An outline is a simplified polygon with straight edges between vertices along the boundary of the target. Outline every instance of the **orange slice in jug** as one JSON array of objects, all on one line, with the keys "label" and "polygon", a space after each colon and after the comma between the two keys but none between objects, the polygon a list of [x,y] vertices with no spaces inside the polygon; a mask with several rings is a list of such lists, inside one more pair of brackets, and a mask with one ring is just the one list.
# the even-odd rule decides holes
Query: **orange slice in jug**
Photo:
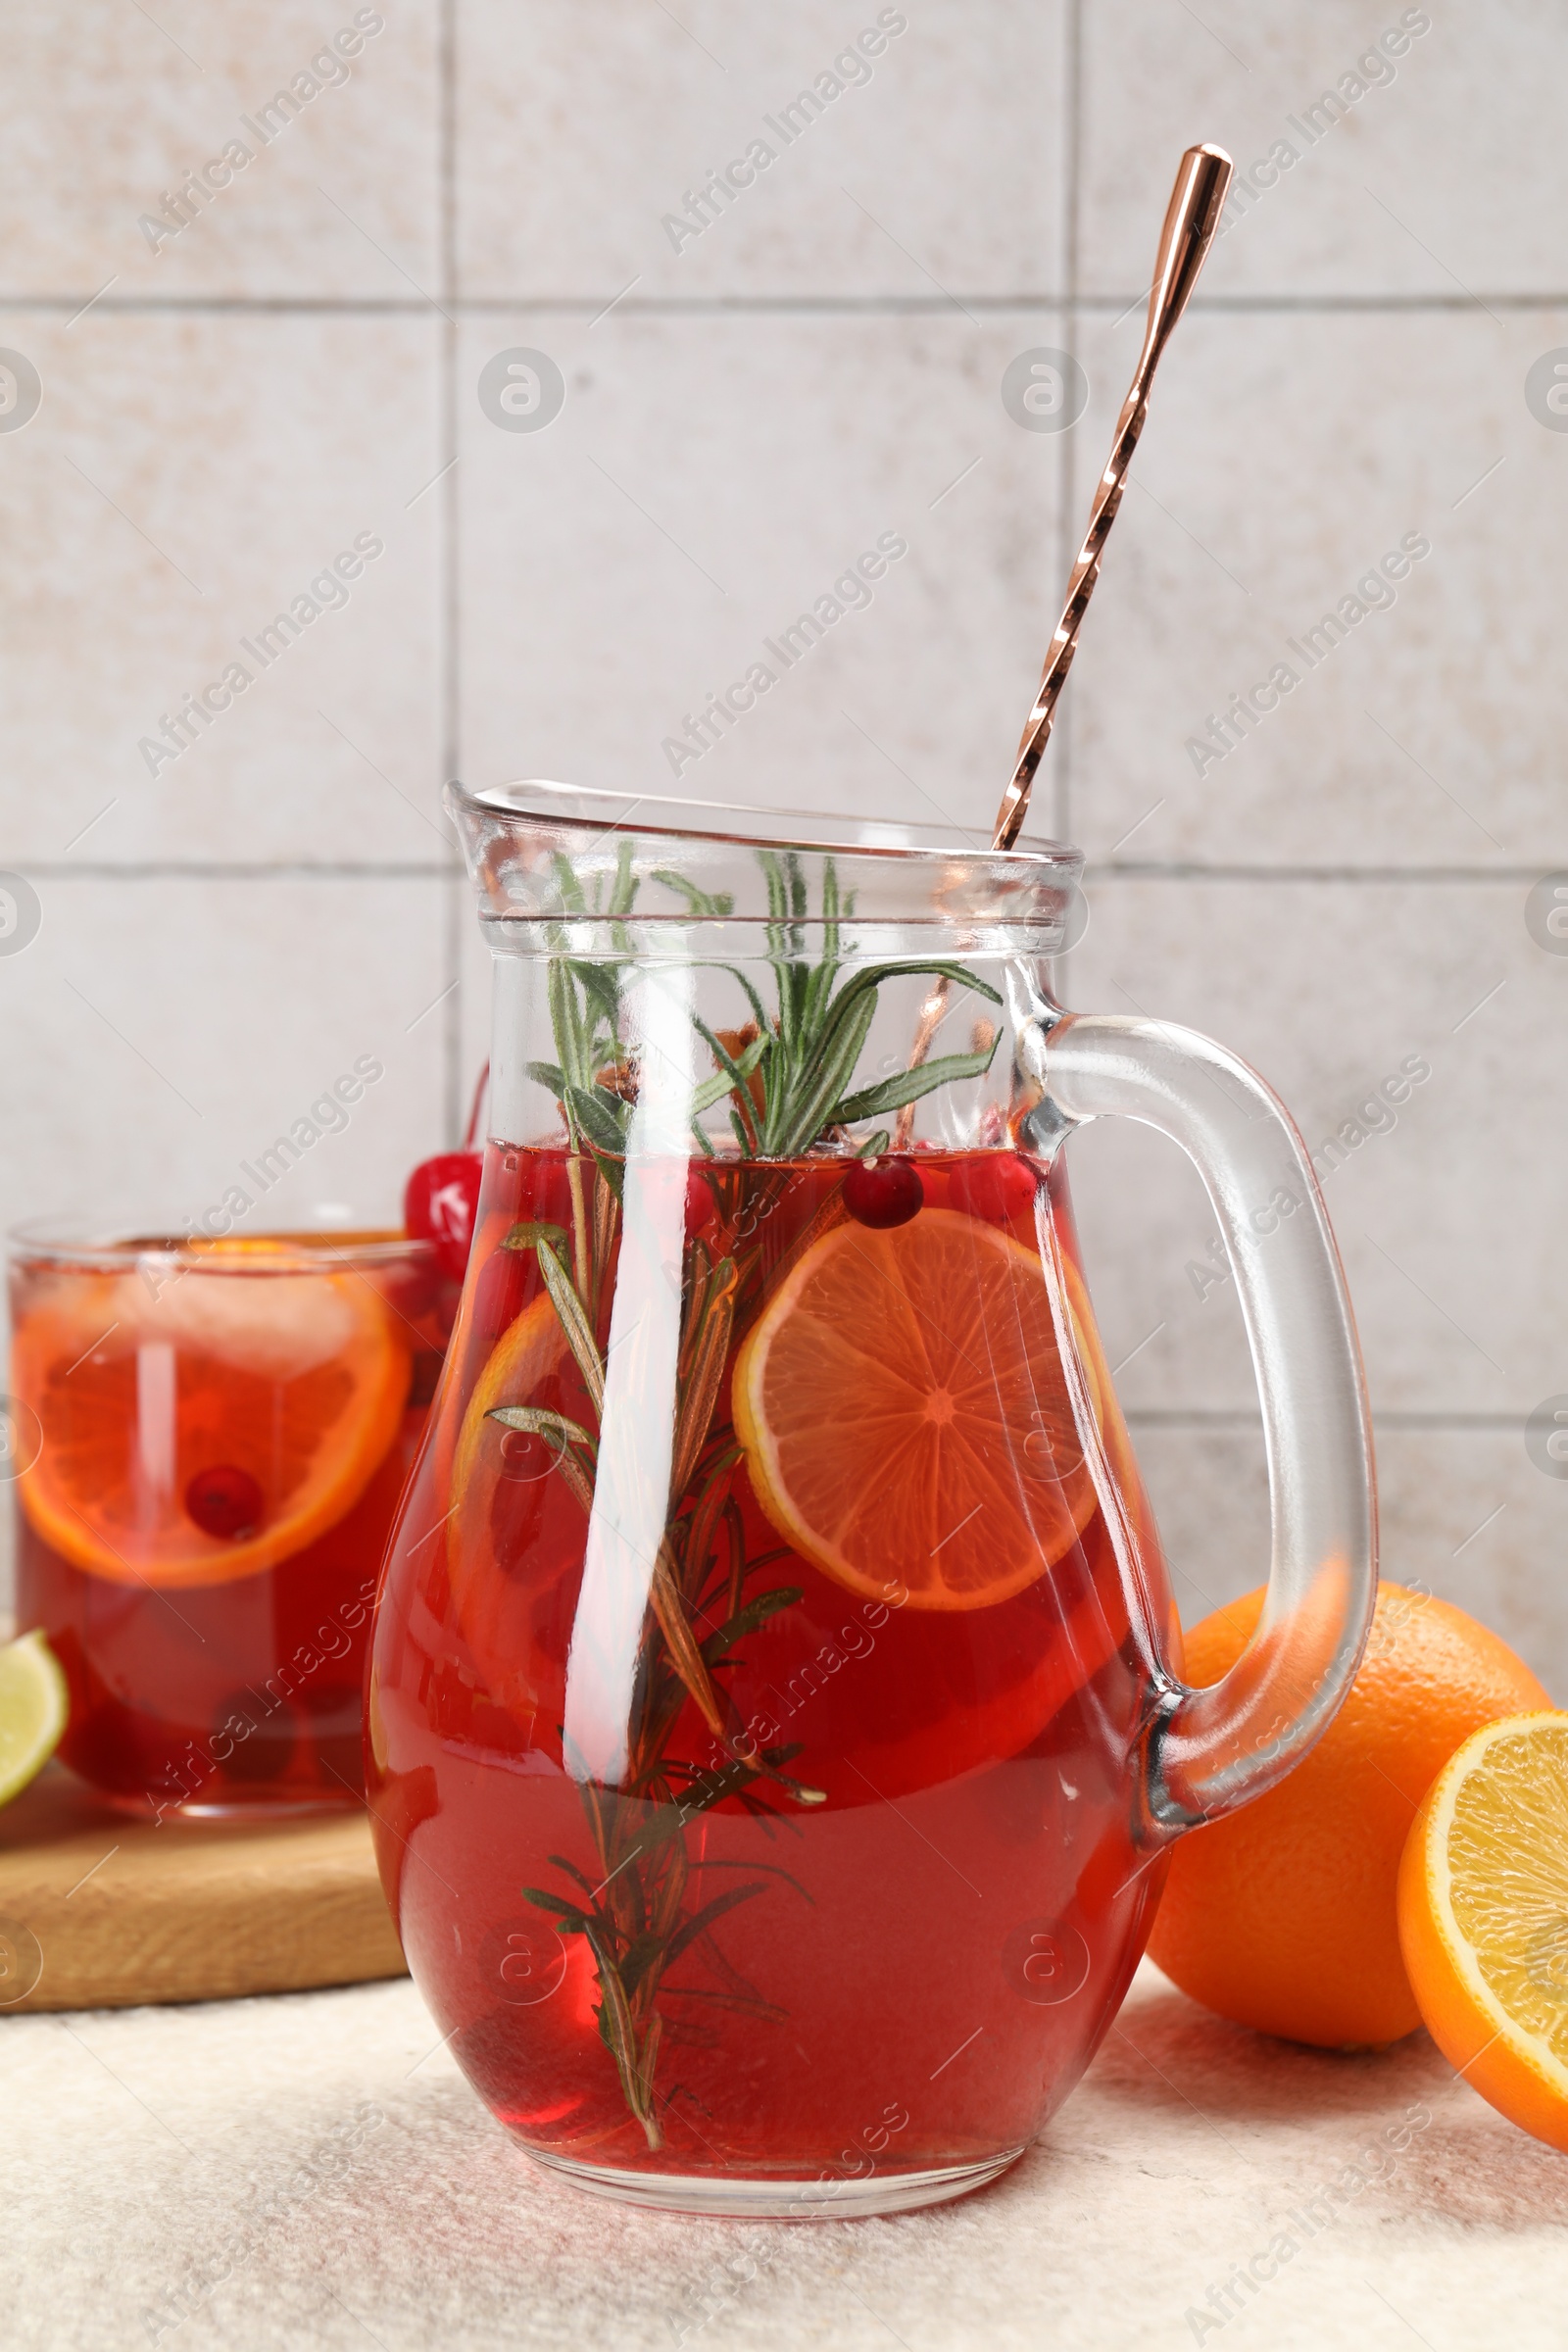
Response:
[{"label": "orange slice in jug", "polygon": [[[516,1440],[488,1417],[497,1406],[540,1404],[570,1412],[575,1399],[563,1399],[552,1383],[570,1356],[565,1336],[551,1297],[542,1292],[512,1321],[495,1344],[465,1409],[454,1452],[450,1489],[452,1507],[448,1522],[448,1555],[453,1591],[461,1609],[479,1593],[495,1565],[492,1514],[498,1485],[506,1475],[506,1448]],[[533,1441],[537,1474],[546,1475],[552,1457],[549,1444],[543,1439]]]},{"label": "orange slice in jug", "polygon": [[[757,1319],[735,1364],[732,1410],[755,1493],[770,1522],[797,1551],[845,1588],[882,1599],[890,1581],[904,1584],[912,1608],[955,1611],[995,1605],[1023,1591],[1063,1555],[1096,1507],[1040,1256],[988,1222],[934,1207],[892,1231],[841,1224],[803,1255]],[[1069,1308],[1089,1407],[1101,1418],[1101,1376],[1081,1280],[1068,1262]]]},{"label": "orange slice in jug", "polygon": [[[38,1457],[18,1483],[23,1509],[34,1532],[73,1565],[122,1585],[172,1588],[230,1581],[273,1567],[326,1534],[356,1504],[397,1436],[410,1386],[411,1354],[397,1319],[374,1288],[352,1273],[268,1269],[267,1243],[215,1248],[213,1271],[195,1265],[153,1287],[137,1273],[35,1277],[15,1330],[12,1386],[42,1425]],[[190,1514],[199,1483],[214,1476],[253,1501],[232,1532],[213,1532]]]}]

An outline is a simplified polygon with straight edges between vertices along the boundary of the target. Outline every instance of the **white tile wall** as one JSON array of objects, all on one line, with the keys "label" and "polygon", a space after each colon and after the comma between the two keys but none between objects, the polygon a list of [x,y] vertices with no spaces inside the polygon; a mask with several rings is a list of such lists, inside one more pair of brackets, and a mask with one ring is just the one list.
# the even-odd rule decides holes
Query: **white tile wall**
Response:
[{"label": "white tile wall", "polygon": [[338,1201],[373,1220],[398,1218],[403,1171],[441,1128],[442,1025],[434,1004],[445,984],[446,946],[440,893],[416,875],[375,878],[321,872],[122,875],[100,866],[87,878],[49,876],[37,885],[43,922],[29,949],[0,961],[0,1017],[18,1062],[0,1143],[0,1183],[8,1201],[29,1213],[90,1214],[110,1203],[192,1213],[221,1199],[244,1157],[252,1160],[364,1055],[383,1064],[343,1130],[326,1136],[280,1181],[268,1212]]},{"label": "white tile wall", "polygon": [[[1528,412],[1523,382],[1539,354],[1568,342],[1568,311],[1253,309],[1192,316],[1166,362],[1075,677],[1079,792],[1073,815],[1091,856],[1300,865],[1479,866],[1568,861],[1557,699],[1545,689],[1560,628],[1560,550],[1568,523],[1568,443]],[[1079,338],[1094,392],[1083,425],[1095,448],[1107,441],[1140,337],[1137,315],[1116,325],[1097,313]],[[1189,747],[1278,663],[1289,673],[1271,710],[1218,756]]]},{"label": "white tile wall", "polygon": [[[465,378],[506,348],[545,348],[567,381],[566,405],[548,433],[501,432],[469,398],[459,409],[465,614],[464,739],[467,773],[486,782],[525,773],[728,800],[893,810],[909,804],[962,825],[989,821],[1017,738],[1019,694],[1049,631],[1040,597],[1041,549],[1054,547],[1058,453],[1047,438],[1017,430],[995,396],[996,379],[1020,343],[1017,313],[972,321],[947,308],[936,316],[613,315],[595,325],[522,311],[489,314],[465,327]],[[886,532],[907,542],[863,608],[849,612],[730,737],[676,774],[662,745],[705,700],[765,656],[761,640],[786,627]],[[920,645],[921,691],[911,694],[904,650]]]},{"label": "white tile wall", "polygon": [[[1568,1014],[1568,959],[1543,952],[1525,928],[1526,886],[1518,880],[1132,877],[1108,873],[1091,883],[1089,931],[1062,968],[1062,993],[1071,1004],[1111,1011],[1151,1010],[1221,1037],[1262,1071],[1290,1105],[1312,1151],[1341,1138],[1323,1187],[1351,1284],[1374,1406],[1391,1411],[1512,1412],[1519,1419],[1558,1387],[1568,1310],[1568,1254],[1559,1244],[1565,1076],[1556,1045]],[[1251,1382],[1229,1295],[1191,1276],[1216,1228],[1199,1185],[1169,1144],[1126,1125],[1096,1125],[1072,1146],[1076,1204],[1112,1363],[1163,1322],[1122,1378],[1128,1405],[1152,1409],[1175,1393],[1192,1406],[1232,1409],[1247,1400]],[[1357,1119],[1358,1106],[1408,1060],[1420,1071],[1404,1102]]]},{"label": "white tile wall", "polygon": [[[174,0],[54,11],[0,5],[12,109],[0,172],[0,343],[39,369],[44,403],[24,431],[0,431],[6,626],[0,641],[0,868],[27,875],[45,913],[37,940],[0,964],[6,1080],[0,1210],[10,1218],[127,1189],[196,1204],[355,1053],[379,1054],[387,1080],[307,1174],[315,1196],[390,1206],[408,1162],[453,1131],[482,1049],[486,964],[453,877],[439,784],[534,772],[660,786],[662,735],[884,529],[910,545],[880,590],[691,781],[725,798],[941,809],[978,826],[993,808],[1140,331],[1137,306],[1179,149],[1213,136],[1250,167],[1283,137],[1300,150],[1227,233],[1166,365],[1042,790],[1092,858],[1092,926],[1062,976],[1072,1003],[1156,1012],[1221,1033],[1277,1083],[1316,1144],[1406,1054],[1433,1073],[1329,1183],[1378,1411],[1389,1568],[1479,1608],[1568,1694],[1568,1626],[1557,1572],[1568,1492],[1526,1454],[1522,1421],[1567,1384],[1568,1260],[1560,1231],[1567,966],[1526,929],[1528,890],[1568,858],[1558,742],[1568,441],[1525,378],[1568,342],[1561,101],[1568,32],[1547,0],[1367,14],[1348,0],[1264,17],[1237,1],[805,0],[785,11],[657,0]],[[1194,1289],[1211,1227],[1196,1180],[1150,1137],[1095,1128],[1073,1147],[1093,1284],[1189,1608],[1258,1580],[1266,1542],[1250,1379],[1228,1293]],[[1186,742],[1410,530],[1433,551],[1246,742],[1198,775]],[[138,742],[364,531],[386,550],[178,760],[148,775]],[[1092,394],[1072,430],[1023,432],[998,396],[1006,362],[1038,348],[1074,352]],[[503,432],[479,404],[480,370],[519,347],[554,360],[566,400],[545,431]],[[137,221],[237,133],[253,156],[155,251]],[[672,238],[662,217],[760,135],[776,154],[697,235]],[[906,19],[868,62],[818,82],[877,20]],[[299,112],[264,143],[238,126],[293,85]],[[822,107],[788,142],[765,125],[810,86]],[[375,17],[344,78],[310,61]],[[1308,138],[1325,89],[1344,116]]]},{"label": "white tile wall", "polygon": [[[630,286],[639,300],[859,298],[880,307],[895,299],[1060,292],[1063,275],[1060,131],[1066,61],[1064,0],[1015,8],[991,0],[918,0],[909,10],[866,0],[798,0],[789,9],[741,10],[705,0],[668,11],[647,1],[465,0],[461,12],[460,251],[466,291],[475,296],[607,301]],[[730,173],[703,212],[686,205],[714,172]]]},{"label": "white tile wall", "polygon": [[[3,12],[11,128],[0,163],[0,198],[7,223],[4,286],[71,311],[104,287],[103,302],[348,300],[435,293],[440,262],[439,9],[436,0],[393,0],[384,10],[345,0],[162,0],[153,10],[86,0],[57,11],[10,0]],[[164,201],[190,188],[196,188],[166,221]]]},{"label": "white tile wall", "polygon": [[1548,0],[1489,0],[1485,9],[1404,7],[1399,0],[1320,0],[1309,10],[1265,10],[1227,0],[1194,11],[1177,0],[1089,0],[1084,10],[1082,267],[1085,286],[1135,293],[1149,282],[1149,234],[1142,189],[1154,162],[1203,136],[1225,145],[1255,193],[1236,192],[1235,222],[1215,252],[1211,292],[1306,300],[1557,293],[1563,281],[1550,158],[1562,135],[1557,42],[1563,27]]},{"label": "white tile wall", "polygon": [[[7,759],[0,779],[0,819],[11,858],[57,864],[200,857],[239,862],[323,858],[441,861],[451,839],[429,795],[439,752],[439,504],[418,494],[440,467],[438,338],[424,318],[235,309],[125,314],[100,306],[74,326],[17,309],[0,314],[0,341],[27,349],[46,384],[45,404],[29,428],[0,440],[0,531],[27,560],[8,615]],[[216,683],[228,706],[205,723],[186,718],[187,745],[174,757],[157,746],[163,718]],[[235,662],[250,681],[220,683]],[[281,612],[285,626],[257,646]]]}]

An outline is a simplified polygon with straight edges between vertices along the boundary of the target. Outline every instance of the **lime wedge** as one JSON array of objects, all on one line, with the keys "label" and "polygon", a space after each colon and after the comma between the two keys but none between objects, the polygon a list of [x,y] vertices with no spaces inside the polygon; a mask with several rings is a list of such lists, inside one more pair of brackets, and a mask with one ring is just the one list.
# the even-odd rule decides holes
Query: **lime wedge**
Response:
[{"label": "lime wedge", "polygon": [[33,1779],[53,1753],[65,1730],[70,1709],[66,1679],[41,1631],[34,1631],[0,1649],[0,1806],[9,1802]]}]

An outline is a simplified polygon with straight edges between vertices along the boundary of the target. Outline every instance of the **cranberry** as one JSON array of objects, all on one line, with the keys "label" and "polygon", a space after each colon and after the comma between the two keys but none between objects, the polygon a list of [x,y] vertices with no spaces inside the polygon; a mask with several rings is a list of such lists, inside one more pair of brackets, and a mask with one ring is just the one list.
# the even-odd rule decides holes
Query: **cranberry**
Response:
[{"label": "cranberry", "polygon": [[266,1501],[261,1485],[251,1473],[233,1464],[218,1464],[198,1472],[187,1485],[183,1501],[187,1515],[200,1530],[213,1538],[236,1540],[252,1536],[261,1525]]},{"label": "cranberry", "polygon": [[949,1199],[954,1207],[994,1224],[1006,1226],[1031,1218],[1039,1183],[1035,1169],[1018,1154],[1007,1152],[984,1152],[962,1159],[952,1171],[949,1182]]},{"label": "cranberry", "polygon": [[859,1223],[875,1229],[890,1229],[904,1225],[915,1216],[923,1204],[924,1190],[920,1174],[909,1159],[889,1157],[874,1161],[857,1161],[845,1176],[844,1204]]},{"label": "cranberry", "polygon": [[444,1270],[461,1283],[465,1274],[476,1217],[483,1167],[482,1154],[466,1150],[434,1155],[416,1167],[407,1184],[404,1204],[405,1228],[411,1238],[430,1242]]}]

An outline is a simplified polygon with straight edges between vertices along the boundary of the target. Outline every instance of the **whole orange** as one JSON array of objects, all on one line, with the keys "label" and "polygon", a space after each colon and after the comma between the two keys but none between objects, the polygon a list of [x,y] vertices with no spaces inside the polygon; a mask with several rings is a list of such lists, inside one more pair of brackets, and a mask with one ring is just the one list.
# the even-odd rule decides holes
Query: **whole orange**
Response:
[{"label": "whole orange", "polygon": [[[1396,1894],[1402,1849],[1427,1788],[1463,1740],[1489,1721],[1552,1704],[1539,1681],[1499,1638],[1452,1604],[1384,1583],[1365,1655],[1342,1708],[1317,1745],[1285,1781],[1235,1815],[1193,1831],[1176,1847],[1148,1951],[1156,1964],[1190,1996],[1236,2023],[1328,2048],[1381,2046],[1414,2030],[1422,2021],[1400,1958]],[[1215,1683],[1237,1658],[1262,1611],[1261,1589],[1209,1616],[1186,1637],[1186,1679],[1196,1687]]]}]

